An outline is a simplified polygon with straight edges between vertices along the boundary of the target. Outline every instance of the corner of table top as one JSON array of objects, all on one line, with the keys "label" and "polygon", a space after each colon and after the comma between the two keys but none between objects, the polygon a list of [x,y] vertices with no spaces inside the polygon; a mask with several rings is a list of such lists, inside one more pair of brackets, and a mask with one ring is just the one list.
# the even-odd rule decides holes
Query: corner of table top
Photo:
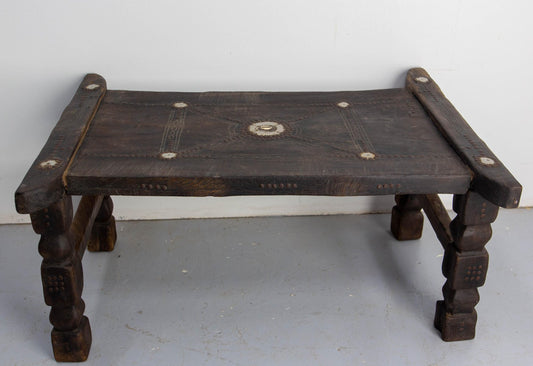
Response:
[{"label": "corner of table top", "polygon": [[477,135],[451,103],[444,95],[437,84],[423,68],[413,68],[408,71],[406,79],[406,87],[418,100],[432,119],[438,129],[461,158],[471,169],[474,174],[471,188],[493,203],[501,207],[508,208],[518,207],[522,189],[520,184],[482,140]]},{"label": "corner of table top", "polygon": [[100,103],[106,92],[107,88],[105,79],[97,74],[87,74],[82,81],[71,101],[65,109],[37,158],[32,165],[15,193],[15,203],[17,211],[23,214],[32,213],[45,208],[65,196],[65,186],[63,177],[71,161],[83,139],[93,117],[98,109]]}]

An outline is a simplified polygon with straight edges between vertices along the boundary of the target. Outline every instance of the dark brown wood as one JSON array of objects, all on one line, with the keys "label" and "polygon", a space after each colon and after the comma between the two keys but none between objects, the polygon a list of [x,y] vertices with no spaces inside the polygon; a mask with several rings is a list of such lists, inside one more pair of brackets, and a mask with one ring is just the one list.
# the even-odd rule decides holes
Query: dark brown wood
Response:
[{"label": "dark brown wood", "polygon": [[79,257],[83,258],[84,253],[90,240],[96,224],[95,220],[103,204],[104,196],[83,196],[80,202],[73,222],[71,226],[71,231],[73,235],[75,244],[75,249]]},{"label": "dark brown wood", "polygon": [[[426,193],[428,189],[444,193],[465,193],[470,185],[472,173],[442,137],[415,97],[403,88],[360,92],[294,93],[192,93],[108,91],[65,177],[68,194],[207,196],[250,195],[372,195]],[[257,136],[248,129],[256,122],[276,122],[284,131],[274,136]]]},{"label": "dark brown wood", "polygon": [[438,301],[435,318],[435,327],[441,331],[442,339],[446,341],[452,341],[465,340],[474,338],[477,319],[477,314],[474,308],[480,299],[477,288],[484,285],[488,267],[488,254],[484,247],[491,237],[490,223],[494,221],[499,208],[474,191],[470,191],[464,195],[455,195],[454,200],[454,210],[458,213],[450,226],[453,244],[446,247],[443,264],[443,273],[447,280],[443,288],[444,301]]},{"label": "dark brown wood", "polygon": [[70,103],[64,111],[39,155],[32,165],[15,194],[16,209],[20,213],[32,213],[45,208],[64,197],[65,193],[63,175],[66,170],[94,115],[106,91],[106,82],[102,77],[96,74],[88,74],[83,80]]},{"label": "dark brown wood", "polygon": [[453,244],[453,240],[450,229],[451,220],[442,202],[437,194],[431,195],[422,195],[418,196],[419,200],[424,211],[444,249],[448,248],[449,246]]},{"label": "dark brown wood", "polygon": [[[443,272],[447,280],[443,288],[444,301],[438,301],[435,324],[446,341],[474,338],[477,315],[474,308],[479,300],[478,287],[484,284],[489,257],[484,247],[492,233],[490,225],[496,218],[498,207],[517,207],[522,188],[503,165],[475,134],[423,69],[412,69],[407,75],[406,88],[352,92],[267,93],[263,92],[213,92],[203,93],[107,91],[105,80],[97,74],[87,75],[15,194],[16,208],[21,213],[30,213],[34,230],[40,235],[39,252],[43,256],[42,275],[45,302],[52,307],[50,316],[54,354],[58,361],[81,361],[87,358],[91,343],[89,320],[84,316],[82,258],[86,246],[91,251],[109,251],[114,249],[116,232],[111,195],[176,196],[280,195],[396,195],[396,205],[392,211],[391,231],[398,240],[418,239],[422,233],[423,209],[445,249]],[[455,193],[454,206],[457,216],[452,222],[439,198],[438,193]],[[83,196],[73,221],[71,194]]]},{"label": "dark brown wood", "polygon": [[115,219],[112,215],[113,207],[113,203],[111,197],[105,196],[95,221],[88,246],[88,250],[92,252],[105,251],[112,251],[114,248],[116,240],[116,230]]},{"label": "dark brown wood", "polygon": [[83,316],[78,327],[69,331],[59,331],[54,328],[51,335],[55,360],[61,362],[78,362],[85,361],[88,357],[88,355],[92,341],[92,337],[91,330],[88,318]]},{"label": "dark brown wood", "polygon": [[522,187],[488,147],[476,134],[450,102],[444,95],[438,86],[423,68],[414,68],[407,73],[406,87],[417,97],[433,120],[435,124],[457,153],[469,166],[475,174],[472,184],[472,188],[491,202],[499,206],[507,208],[518,207],[521,194]]},{"label": "dark brown wood", "polygon": [[391,218],[391,231],[395,238],[402,241],[419,239],[421,237],[423,228],[423,216],[421,212],[421,205],[417,195],[397,195],[395,198],[397,204],[393,208]]},{"label": "dark brown wood", "polygon": [[80,256],[76,249],[77,230],[72,231],[72,201],[69,195],[47,207],[31,214],[32,224],[36,233],[41,234],[39,245],[39,252],[43,258],[41,269],[42,281],[45,303],[51,307],[50,321],[54,327],[52,334],[52,342],[55,359],[59,361],[83,361],[87,359],[91,344],[91,332],[89,323],[87,318],[83,316],[85,305],[81,297],[83,286],[83,276]]}]

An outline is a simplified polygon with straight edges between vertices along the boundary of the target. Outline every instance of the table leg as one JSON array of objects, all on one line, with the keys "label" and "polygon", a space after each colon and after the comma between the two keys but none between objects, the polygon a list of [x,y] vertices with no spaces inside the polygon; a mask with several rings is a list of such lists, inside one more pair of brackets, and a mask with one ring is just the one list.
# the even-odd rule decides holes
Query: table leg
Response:
[{"label": "table leg", "polygon": [[488,265],[488,254],[484,247],[492,235],[491,223],[497,218],[498,207],[487,201],[477,193],[471,191],[463,195],[455,195],[453,207],[458,216],[449,224],[454,243],[446,248],[443,263],[443,273],[447,280],[443,288],[444,301],[437,301],[435,320],[435,327],[441,331],[442,339],[446,341],[454,341],[471,339],[475,337],[475,328],[477,320],[477,314],[474,308],[479,300],[479,294],[477,288],[484,284]]},{"label": "table leg", "polygon": [[423,215],[421,212],[421,205],[417,196],[415,195],[395,195],[396,205],[393,207],[391,221],[391,232],[397,240],[413,240],[418,239],[422,236],[423,222]]},{"label": "table leg", "polygon": [[81,297],[83,286],[83,276],[80,253],[77,252],[71,230],[72,218],[72,198],[68,196],[46,208],[31,214],[32,224],[36,233],[41,234],[39,245],[39,252],[43,258],[41,272],[45,303],[51,307],[50,321],[54,328],[51,335],[54,355],[56,360],[69,362],[83,361],[87,359],[91,344],[91,331],[88,318],[83,316],[85,305]]},{"label": "table leg", "polygon": [[105,251],[113,251],[116,240],[116,228],[115,219],[112,214],[113,208],[113,202],[110,196],[104,196],[100,209],[93,225],[91,236],[89,240],[87,249],[92,252]]}]

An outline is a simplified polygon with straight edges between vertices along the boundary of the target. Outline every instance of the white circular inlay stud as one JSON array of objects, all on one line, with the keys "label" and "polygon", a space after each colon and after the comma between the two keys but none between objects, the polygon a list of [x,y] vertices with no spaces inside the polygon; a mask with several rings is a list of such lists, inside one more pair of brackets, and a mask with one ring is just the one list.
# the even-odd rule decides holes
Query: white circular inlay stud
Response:
[{"label": "white circular inlay stud", "polygon": [[263,121],[259,122],[255,122],[248,126],[249,132],[258,136],[275,136],[279,135],[285,131],[285,127],[281,124],[277,122],[269,121]]},{"label": "white circular inlay stud", "polygon": [[60,161],[51,159],[51,160],[44,161],[39,164],[40,167],[43,168],[52,168],[56,167],[59,163],[59,162]]},{"label": "white circular inlay stud", "polygon": [[164,159],[172,159],[176,157],[177,155],[176,153],[172,152],[165,152],[160,154],[160,157]]},{"label": "white circular inlay stud", "polygon": [[421,76],[414,79],[418,82],[425,83],[426,83],[430,80],[429,79],[425,77]]},{"label": "white circular inlay stud", "polygon": [[101,86],[98,84],[90,84],[86,86],[85,89],[90,90],[95,90],[99,88]]},{"label": "white circular inlay stud", "polygon": [[188,104],[184,102],[177,102],[173,104],[173,107],[178,108],[184,108],[188,107]]},{"label": "white circular inlay stud", "polygon": [[337,106],[343,108],[345,108],[349,106],[350,104],[347,102],[344,101],[342,102],[337,103]]},{"label": "white circular inlay stud", "polygon": [[493,159],[486,157],[480,157],[479,159],[482,164],[485,165],[490,166],[495,164],[495,161]]},{"label": "white circular inlay stud", "polygon": [[375,158],[375,154],[370,152],[362,152],[361,154],[360,152],[360,157],[367,160],[370,160]]}]

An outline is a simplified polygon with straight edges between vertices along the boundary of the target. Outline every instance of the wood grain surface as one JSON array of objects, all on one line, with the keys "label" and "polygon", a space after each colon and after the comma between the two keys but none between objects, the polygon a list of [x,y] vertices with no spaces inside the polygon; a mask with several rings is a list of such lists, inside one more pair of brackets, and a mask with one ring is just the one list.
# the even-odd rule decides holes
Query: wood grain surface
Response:
[{"label": "wood grain surface", "polygon": [[[66,176],[67,191],[72,194],[213,196],[283,194],[318,195],[353,195],[439,192],[444,193],[464,193],[470,185],[472,173],[442,137],[418,101],[405,88],[357,92],[294,93],[170,93],[111,91],[107,93]],[[259,136],[250,132],[250,126],[258,122],[273,122],[282,126],[284,132],[271,136]]]},{"label": "wood grain surface", "polygon": [[[497,218],[498,206],[514,207],[518,205],[522,187],[468,125],[423,68],[408,72],[405,89],[335,92],[210,92],[202,93],[107,91],[104,79],[96,74],[87,75],[15,194],[17,210],[21,213],[30,213],[34,230],[40,235],[39,252],[43,258],[41,270],[45,303],[51,306],[50,320],[54,327],[51,337],[56,361],[83,361],[87,359],[92,341],[89,319],[84,315],[82,257],[87,245],[90,251],[112,251],[115,245],[116,231],[111,195],[225,196],[230,195],[330,195],[343,196],[396,194],[396,204],[392,211],[391,232],[398,240],[412,240],[421,237],[423,226],[422,208],[445,249],[443,273],[447,280],[443,288],[443,300],[437,302],[434,324],[445,341],[474,339],[477,316],[475,306],[479,300],[478,288],[484,284],[488,266],[488,254],[484,247],[492,235],[491,223]],[[452,222],[438,197],[438,193],[453,193],[456,216]],[[83,196],[73,219],[72,194]]]},{"label": "wood grain surface", "polygon": [[16,209],[20,213],[32,213],[47,207],[65,196],[64,180],[64,174],[97,109],[106,91],[106,81],[100,76],[96,74],[88,74],[81,83],[70,103],[65,109],[43,148],[27,173],[15,194]]},{"label": "wood grain surface", "polygon": [[[451,103],[444,95],[438,86],[423,68],[414,68],[407,73],[406,86],[418,98],[434,121],[436,126],[461,158],[467,163],[474,173],[474,179],[471,187],[497,206],[508,208],[518,207],[521,194],[522,187],[490,149],[477,135]],[[501,128],[506,128],[503,123]]]},{"label": "wood grain surface", "polygon": [[463,194],[472,189],[494,204],[504,207],[517,207],[522,187],[468,125],[424,70],[417,68],[408,72],[405,89],[333,92],[211,92],[199,93],[120,91],[106,91],[105,80],[96,74],[88,74],[16,193],[16,206],[19,213],[31,213],[44,208],[66,195],[222,196],[235,195],[332,195],[336,196],[430,194],[446,193]]}]

